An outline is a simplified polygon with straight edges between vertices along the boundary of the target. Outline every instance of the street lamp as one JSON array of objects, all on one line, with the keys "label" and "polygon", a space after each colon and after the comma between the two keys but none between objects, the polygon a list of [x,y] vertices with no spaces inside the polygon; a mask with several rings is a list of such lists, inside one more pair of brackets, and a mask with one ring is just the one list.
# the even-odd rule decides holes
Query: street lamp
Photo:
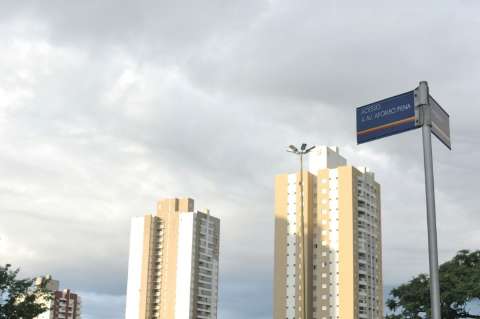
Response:
[{"label": "street lamp", "polygon": [[304,200],[303,195],[304,191],[303,178],[303,157],[316,147],[312,146],[308,148],[306,143],[302,143],[299,149],[293,145],[289,145],[287,152],[289,152],[299,156],[300,162],[300,183],[299,181],[300,189],[300,200],[301,228],[302,250],[302,256],[301,260],[303,296],[302,295],[303,303],[303,314],[302,319],[307,319],[307,298],[306,273],[306,268],[305,264],[306,260],[306,244],[305,240],[304,217]]}]

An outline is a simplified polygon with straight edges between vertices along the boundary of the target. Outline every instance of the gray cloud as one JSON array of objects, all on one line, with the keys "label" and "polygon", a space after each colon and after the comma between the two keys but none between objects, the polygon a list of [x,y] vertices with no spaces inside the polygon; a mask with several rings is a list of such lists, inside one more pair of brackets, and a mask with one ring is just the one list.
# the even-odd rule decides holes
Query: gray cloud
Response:
[{"label": "gray cloud", "polygon": [[[419,80],[429,80],[432,93],[451,114],[454,148],[451,153],[435,141],[434,150],[438,206],[440,254],[443,261],[460,248],[478,248],[478,215],[475,200],[479,152],[476,143],[480,133],[474,121],[480,115],[474,106],[478,81],[480,48],[475,37],[480,21],[476,15],[476,1],[438,2],[434,5],[376,3],[370,8],[347,2],[289,2],[285,1],[199,2],[93,2],[5,2],[1,3],[0,54],[0,202],[2,221],[0,225],[0,258],[21,266],[26,275],[52,273],[63,285],[83,292],[87,318],[104,318],[111,311],[120,317],[123,312],[122,295],[125,291],[129,217],[153,211],[157,198],[169,196],[191,196],[197,199],[197,208],[209,207],[222,221],[221,285],[220,310],[224,318],[263,318],[270,317],[273,233],[273,176],[296,168],[296,161],[284,152],[286,144],[302,142],[339,145],[352,164],[371,167],[382,185],[385,281],[390,287],[427,268],[424,195],[420,131],[411,132],[362,146],[354,146],[354,107],[414,88]],[[112,300],[109,307],[102,307],[104,298]]]},{"label": "gray cloud", "polygon": [[82,311],[82,318],[89,319],[96,318],[111,319],[115,319],[120,318],[124,316],[123,310],[125,306],[125,295],[115,295],[101,294],[88,292],[84,292],[80,291],[79,293],[82,298],[82,304],[87,304],[89,308],[85,311]]}]

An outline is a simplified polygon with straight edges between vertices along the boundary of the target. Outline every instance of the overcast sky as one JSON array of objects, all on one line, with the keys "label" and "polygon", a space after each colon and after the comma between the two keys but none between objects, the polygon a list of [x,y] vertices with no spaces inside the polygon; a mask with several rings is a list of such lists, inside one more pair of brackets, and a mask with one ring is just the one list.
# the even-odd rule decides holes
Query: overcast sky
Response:
[{"label": "overcast sky", "polygon": [[151,1],[146,0],[20,1],[0,1],[0,263],[21,267],[24,277],[49,273],[83,296],[83,319],[119,319],[124,315],[130,217],[152,212],[159,197],[192,196],[198,209],[207,208],[222,220],[221,250],[220,319],[271,319],[273,252],[273,175],[294,170],[298,162],[284,151],[287,144],[300,143],[338,145],[351,164],[371,167],[382,187],[384,276],[386,286],[394,286],[428,269],[421,132],[415,131],[360,146],[355,145],[355,107],[415,88],[420,80],[429,80],[430,92],[451,115],[453,152],[434,139],[434,151],[440,255],[441,261],[449,259],[458,249],[480,249],[480,212],[477,204],[480,154],[479,146],[480,42],[480,2],[476,0],[424,1],[308,1],[267,0]]}]

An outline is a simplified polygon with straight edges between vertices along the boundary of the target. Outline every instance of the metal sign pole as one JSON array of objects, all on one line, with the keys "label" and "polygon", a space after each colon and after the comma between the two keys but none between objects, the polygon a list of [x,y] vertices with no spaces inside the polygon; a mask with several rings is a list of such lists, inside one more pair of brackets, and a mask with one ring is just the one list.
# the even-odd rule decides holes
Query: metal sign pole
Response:
[{"label": "metal sign pole", "polygon": [[429,93],[427,81],[422,81],[415,90],[362,106],[357,108],[357,143],[360,144],[417,128],[422,127],[424,159],[428,236],[430,277],[431,309],[432,319],[441,319],[440,292],[436,222],[434,183],[431,134],[434,134],[447,148],[451,149],[449,114],[441,107]]},{"label": "metal sign pole", "polygon": [[[437,238],[436,217],[435,202],[434,185],[433,162],[431,137],[432,133],[431,110],[431,106],[427,104],[422,106],[423,114],[423,123],[422,127],[424,159],[425,179],[426,202],[427,212],[428,241],[429,257],[430,279],[430,288],[431,310],[432,319],[441,319],[440,292],[439,276],[438,253]],[[420,90],[424,90],[423,94],[428,98],[428,87],[425,81],[420,84]]]}]

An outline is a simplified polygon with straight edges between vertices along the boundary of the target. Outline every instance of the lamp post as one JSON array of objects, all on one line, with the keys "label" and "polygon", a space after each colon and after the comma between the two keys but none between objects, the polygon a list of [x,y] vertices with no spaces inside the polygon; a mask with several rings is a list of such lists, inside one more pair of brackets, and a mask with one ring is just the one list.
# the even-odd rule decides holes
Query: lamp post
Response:
[{"label": "lamp post", "polygon": [[307,300],[306,271],[306,264],[305,266],[306,258],[306,247],[307,245],[305,241],[304,203],[304,199],[303,192],[304,194],[303,175],[303,157],[316,147],[314,146],[307,148],[307,143],[302,143],[299,149],[293,145],[290,145],[287,151],[294,154],[299,156],[300,162],[300,183],[299,181],[300,189],[300,200],[301,228],[302,250],[301,266],[302,270],[302,290],[303,294],[302,297],[303,303],[302,310],[302,319],[308,319],[307,314]]}]

